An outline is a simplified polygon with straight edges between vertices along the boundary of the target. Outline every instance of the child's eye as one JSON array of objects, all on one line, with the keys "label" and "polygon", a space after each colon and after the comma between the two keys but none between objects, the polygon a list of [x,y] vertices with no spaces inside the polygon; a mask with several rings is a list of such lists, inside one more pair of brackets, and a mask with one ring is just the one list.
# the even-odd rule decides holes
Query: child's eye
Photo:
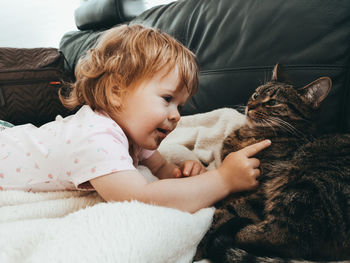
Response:
[{"label": "child's eye", "polygon": [[163,96],[163,98],[166,102],[170,102],[172,98],[171,96]]}]

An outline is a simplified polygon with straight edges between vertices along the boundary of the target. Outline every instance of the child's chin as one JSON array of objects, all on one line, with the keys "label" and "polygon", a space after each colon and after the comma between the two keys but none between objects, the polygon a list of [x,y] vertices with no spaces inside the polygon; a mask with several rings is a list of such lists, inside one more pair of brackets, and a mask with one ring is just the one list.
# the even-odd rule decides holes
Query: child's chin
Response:
[{"label": "child's chin", "polygon": [[159,146],[160,145],[153,147],[144,147],[145,149],[150,150],[157,150]]},{"label": "child's chin", "polygon": [[154,136],[156,137],[148,138],[148,140],[145,140],[138,145],[142,147],[143,148],[149,150],[157,150],[161,143],[165,138],[158,136]]},{"label": "child's chin", "polygon": [[158,148],[160,144],[160,141],[159,143],[157,142],[153,144],[140,145],[145,149],[150,150],[154,150],[158,149]]}]

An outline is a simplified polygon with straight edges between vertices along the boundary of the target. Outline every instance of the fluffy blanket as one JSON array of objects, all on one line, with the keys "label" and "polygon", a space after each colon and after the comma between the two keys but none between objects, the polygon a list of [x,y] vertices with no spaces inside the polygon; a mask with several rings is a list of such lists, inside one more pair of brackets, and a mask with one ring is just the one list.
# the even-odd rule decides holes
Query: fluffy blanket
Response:
[{"label": "fluffy blanket", "polygon": [[[102,201],[96,193],[92,192],[65,191],[59,192],[31,193],[15,191],[0,191],[0,262],[4,263],[21,262],[86,262],[150,262],[154,263],[175,262],[191,262],[198,244],[210,226],[215,208],[206,208],[192,214],[173,209],[144,204],[136,201],[107,203]],[[163,141],[159,149],[162,154],[169,160],[179,165],[186,159],[198,160],[207,165],[209,169],[217,167],[220,163],[220,150],[224,137],[244,122],[244,116],[234,110],[225,108],[206,113],[183,117],[176,130]],[[157,179],[144,167],[139,167],[140,172],[151,181]]]}]

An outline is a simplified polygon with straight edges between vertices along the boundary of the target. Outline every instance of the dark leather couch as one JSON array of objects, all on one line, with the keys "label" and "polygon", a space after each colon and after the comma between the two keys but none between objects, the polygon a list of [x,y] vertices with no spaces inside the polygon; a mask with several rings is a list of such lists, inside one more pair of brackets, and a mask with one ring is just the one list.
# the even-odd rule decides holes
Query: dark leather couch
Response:
[{"label": "dark leather couch", "polygon": [[[83,30],[66,33],[62,38],[60,48],[67,58],[67,69],[72,71],[79,57],[93,44],[100,33],[107,28],[122,23],[138,23],[158,28],[174,36],[198,55],[200,66],[200,84],[199,91],[183,109],[185,115],[208,111],[222,107],[234,107],[245,104],[249,96],[257,86],[270,79],[273,66],[278,62],[282,64],[293,82],[300,87],[321,76],[329,76],[333,82],[333,88],[321,107],[319,117],[319,129],[324,132],[345,131],[350,133],[350,1],[298,0],[183,0],[145,10],[139,9],[132,14],[127,8],[132,0],[105,0],[101,1],[93,1],[77,10],[76,15],[77,24]],[[136,0],[141,6],[143,0]],[[122,15],[126,8],[128,15]],[[111,12],[113,8],[119,10]]]}]

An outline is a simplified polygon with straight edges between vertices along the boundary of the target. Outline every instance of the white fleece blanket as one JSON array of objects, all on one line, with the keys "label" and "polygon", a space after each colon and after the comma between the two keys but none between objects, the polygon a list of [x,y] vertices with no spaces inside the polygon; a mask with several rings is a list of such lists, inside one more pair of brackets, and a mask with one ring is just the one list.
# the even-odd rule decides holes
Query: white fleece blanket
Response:
[{"label": "white fleece blanket", "polygon": [[[38,193],[31,193],[15,191],[0,191],[0,263],[35,262],[62,262],[66,263],[89,262],[109,263],[142,262],[162,263],[169,262],[191,262],[198,244],[210,226],[215,208],[206,208],[192,214],[173,209],[144,204],[136,201],[128,202],[104,203],[95,192],[90,193],[70,191]],[[169,160],[180,165],[185,159],[193,159],[201,161],[211,169],[217,167],[220,163],[220,151],[223,139],[233,130],[239,127],[244,121],[244,117],[235,110],[225,108],[206,113],[183,117],[175,131],[165,139],[158,150]],[[157,179],[144,167],[139,167],[139,171],[151,181]]]}]

